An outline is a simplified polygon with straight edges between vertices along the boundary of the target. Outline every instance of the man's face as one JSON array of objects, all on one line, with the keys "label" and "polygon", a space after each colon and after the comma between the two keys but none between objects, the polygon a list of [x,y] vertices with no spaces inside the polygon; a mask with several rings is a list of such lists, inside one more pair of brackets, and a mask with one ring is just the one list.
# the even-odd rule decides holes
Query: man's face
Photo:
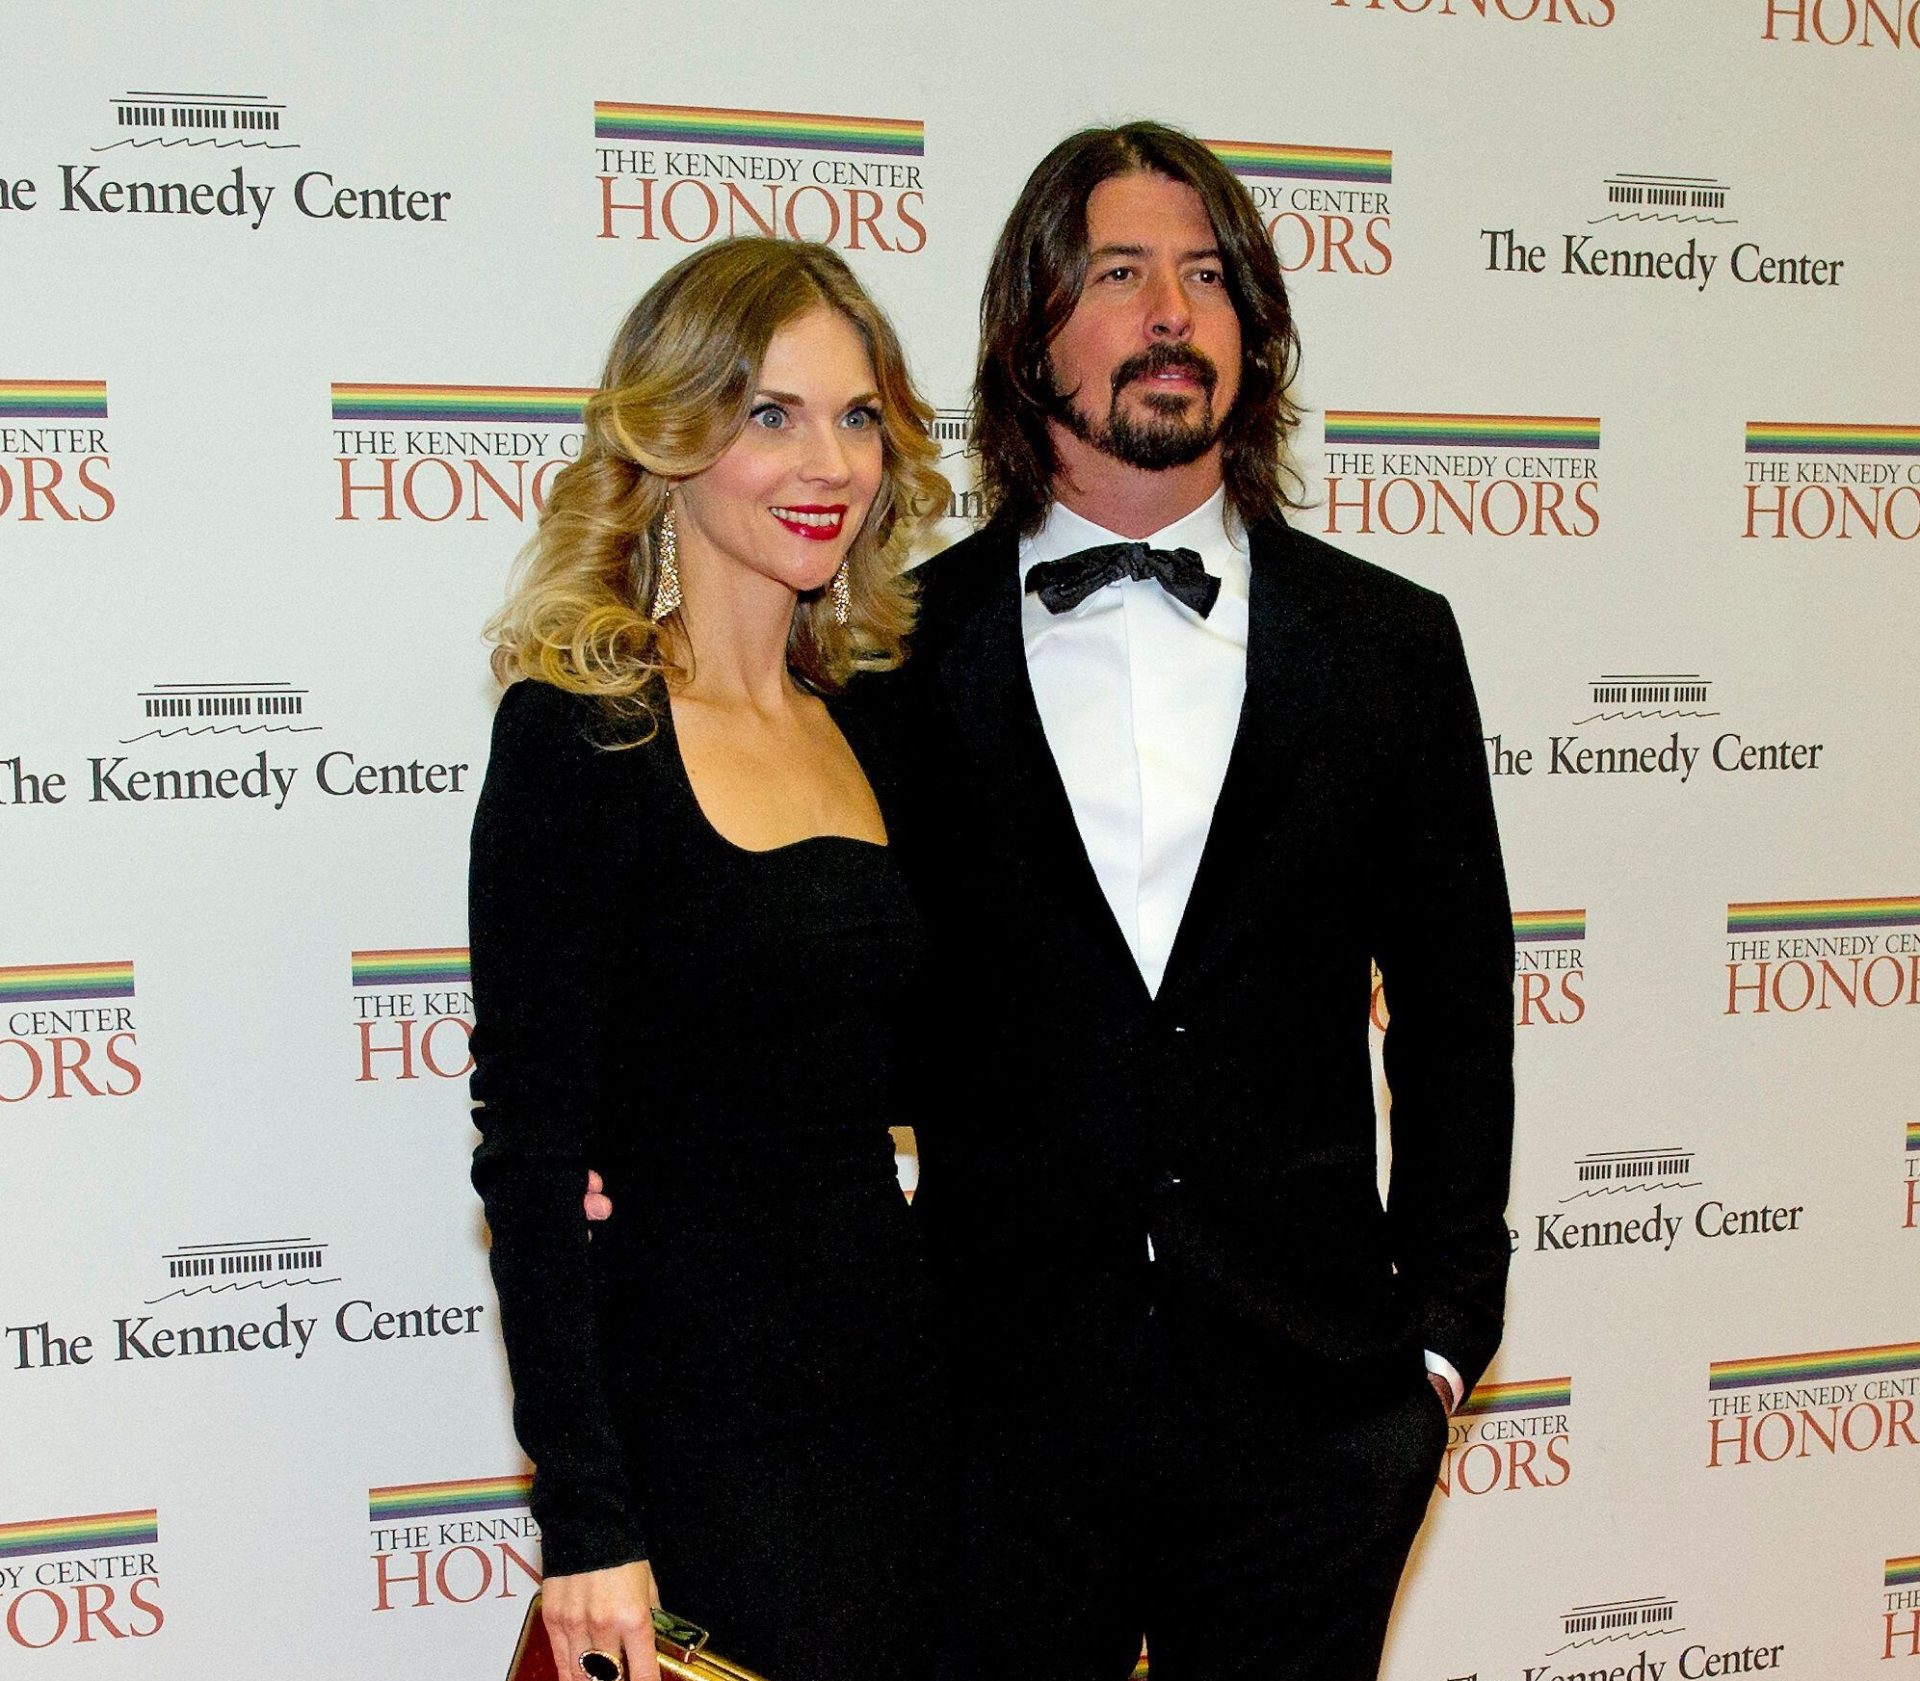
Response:
[{"label": "man's face", "polygon": [[1241,355],[1241,327],[1225,282],[1218,241],[1199,195],[1185,184],[1145,171],[1110,177],[1094,188],[1087,205],[1088,265],[1079,301],[1049,347],[1055,397],[1053,420],[1091,447],[1128,465],[1155,471],[1192,463],[1212,450],[1237,395]]}]

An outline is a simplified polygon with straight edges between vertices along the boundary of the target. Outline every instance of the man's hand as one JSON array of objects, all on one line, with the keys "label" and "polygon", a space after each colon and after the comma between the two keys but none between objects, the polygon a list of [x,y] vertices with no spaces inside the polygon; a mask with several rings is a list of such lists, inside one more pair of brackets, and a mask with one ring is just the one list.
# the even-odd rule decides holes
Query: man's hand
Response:
[{"label": "man's hand", "polygon": [[630,1681],[660,1681],[649,1609],[661,1603],[647,1561],[641,1561],[608,1569],[545,1578],[542,1584],[542,1612],[560,1675],[570,1677],[584,1674],[578,1663],[583,1652],[600,1651],[621,1662],[621,1673]]},{"label": "man's hand", "polygon": [[587,1175],[586,1193],[583,1199],[584,1217],[590,1222],[609,1220],[613,1211],[612,1200],[604,1194],[602,1177],[590,1168]]}]

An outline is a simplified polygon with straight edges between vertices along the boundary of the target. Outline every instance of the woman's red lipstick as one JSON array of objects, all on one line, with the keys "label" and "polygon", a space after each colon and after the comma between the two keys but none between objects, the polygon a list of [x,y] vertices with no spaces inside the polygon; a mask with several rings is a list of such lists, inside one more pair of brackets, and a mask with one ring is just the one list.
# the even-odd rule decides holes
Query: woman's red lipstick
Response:
[{"label": "woman's red lipstick", "polygon": [[848,508],[842,505],[785,505],[769,510],[783,526],[801,536],[814,541],[829,541],[839,538]]}]

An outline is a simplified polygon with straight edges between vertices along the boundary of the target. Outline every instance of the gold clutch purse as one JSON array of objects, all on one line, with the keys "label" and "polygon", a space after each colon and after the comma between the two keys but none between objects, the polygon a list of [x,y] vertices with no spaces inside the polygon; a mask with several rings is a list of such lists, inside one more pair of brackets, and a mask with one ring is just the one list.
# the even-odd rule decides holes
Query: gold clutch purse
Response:
[{"label": "gold clutch purse", "polygon": [[652,1613],[657,1658],[662,1675],[678,1681],[765,1681],[757,1673],[706,1650],[709,1637],[707,1631],[656,1608]]},{"label": "gold clutch purse", "polygon": [[[656,1653],[661,1675],[676,1681],[766,1681],[759,1674],[708,1651],[708,1631],[656,1608],[652,1613]],[[576,1681],[576,1677],[560,1677],[541,1613],[541,1596],[537,1593],[532,1597],[506,1681]]]}]

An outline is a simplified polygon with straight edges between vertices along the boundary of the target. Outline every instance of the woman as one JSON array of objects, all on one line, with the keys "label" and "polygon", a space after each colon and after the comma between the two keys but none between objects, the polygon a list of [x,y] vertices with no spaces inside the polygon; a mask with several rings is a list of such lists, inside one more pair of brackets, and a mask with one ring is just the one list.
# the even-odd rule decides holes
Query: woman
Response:
[{"label": "woman", "polygon": [[[471,888],[477,1185],[484,1199],[520,1440],[535,1466],[532,1503],[544,1537],[546,1618],[563,1676],[599,1650],[645,1681],[656,1674],[646,1608],[659,1600],[714,1631],[716,1648],[779,1681],[927,1673],[940,1419],[915,1231],[892,1169],[893,1053],[918,954],[918,928],[886,851],[884,756],[842,691],[855,671],[896,665],[911,617],[904,551],[922,521],[947,503],[927,422],[892,330],[835,253],[818,246],[754,239],[707,247],[662,276],[625,320],[586,413],[581,457],[559,476],[507,604],[490,628],[504,694],[474,829]],[[602,1173],[616,1212],[587,1238],[580,1194],[589,1163]]]}]

